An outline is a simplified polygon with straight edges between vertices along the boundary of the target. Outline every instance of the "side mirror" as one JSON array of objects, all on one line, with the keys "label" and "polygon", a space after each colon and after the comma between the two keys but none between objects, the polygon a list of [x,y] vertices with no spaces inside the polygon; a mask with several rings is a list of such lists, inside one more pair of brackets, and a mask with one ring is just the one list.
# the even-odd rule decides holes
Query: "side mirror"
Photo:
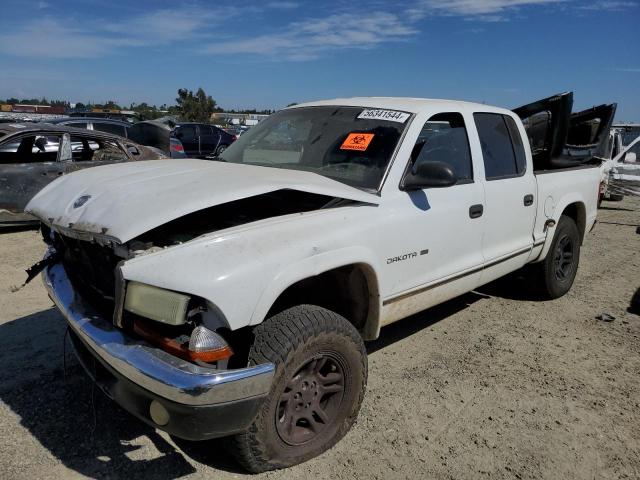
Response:
[{"label": "side mirror", "polygon": [[402,189],[406,191],[417,190],[427,188],[439,188],[451,186],[457,184],[457,178],[450,166],[444,162],[434,161],[423,161],[421,162],[416,162],[412,167],[410,171],[406,174],[402,183]]},{"label": "side mirror", "polygon": [[625,155],[623,162],[624,163],[636,163],[637,161],[637,156],[635,152],[627,152]]}]

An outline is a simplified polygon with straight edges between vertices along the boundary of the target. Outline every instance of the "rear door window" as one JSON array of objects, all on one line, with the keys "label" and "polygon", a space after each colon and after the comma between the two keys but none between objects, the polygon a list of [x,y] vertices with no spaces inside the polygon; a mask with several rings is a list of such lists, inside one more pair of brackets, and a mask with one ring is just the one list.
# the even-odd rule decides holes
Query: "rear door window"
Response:
[{"label": "rear door window", "polygon": [[74,161],[113,162],[127,161],[128,157],[116,142],[98,138],[71,136],[72,157]]},{"label": "rear door window", "polygon": [[190,142],[196,141],[196,131],[195,126],[187,125],[189,126],[182,126],[177,129],[176,133],[176,137],[184,141],[192,141]]},{"label": "rear door window", "polygon": [[[485,178],[490,181],[518,176],[524,173],[525,165],[524,147],[514,121],[509,117],[492,113],[475,113],[474,118],[481,144],[485,169]],[[512,142],[512,135],[516,142],[516,146]],[[509,127],[508,120],[514,123]]]},{"label": "rear door window", "polygon": [[212,129],[210,126],[206,125],[199,125],[199,127],[200,135],[203,136],[211,135],[212,133]]}]

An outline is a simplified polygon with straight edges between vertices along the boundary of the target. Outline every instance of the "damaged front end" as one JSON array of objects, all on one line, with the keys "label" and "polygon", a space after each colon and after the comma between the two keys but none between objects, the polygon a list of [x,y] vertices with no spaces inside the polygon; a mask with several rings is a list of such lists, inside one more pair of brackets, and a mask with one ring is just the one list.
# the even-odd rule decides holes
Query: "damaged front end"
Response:
[{"label": "damaged front end", "polygon": [[[57,262],[62,265],[74,290],[104,318],[112,321],[113,325],[133,336],[184,360],[213,368],[227,368],[234,352],[234,336],[220,311],[204,298],[185,292],[169,290],[126,279],[122,269],[128,260],[162,251],[200,237],[252,223],[352,204],[357,202],[329,196],[292,190],[279,190],[199,210],[154,228],[123,244],[105,235],[89,233],[53,225],[42,225],[43,237],[50,247],[48,258],[39,265],[40,270]],[[242,359],[230,363],[234,366],[242,366]]]},{"label": "damaged front end", "polygon": [[99,388],[123,408],[145,422],[178,437],[190,440],[201,440],[225,436],[244,430],[250,424],[270,389],[274,371],[273,363],[235,369],[213,368],[184,360],[117,328],[81,296],[60,262],[46,268],[43,276],[46,289],[69,325],[69,336],[74,346],[79,361]]}]

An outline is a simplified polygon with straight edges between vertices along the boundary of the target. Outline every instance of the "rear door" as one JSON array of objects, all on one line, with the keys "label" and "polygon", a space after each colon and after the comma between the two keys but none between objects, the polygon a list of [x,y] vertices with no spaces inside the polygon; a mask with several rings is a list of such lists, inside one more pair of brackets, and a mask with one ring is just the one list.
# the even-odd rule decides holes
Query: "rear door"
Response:
[{"label": "rear door", "polygon": [[114,139],[106,139],[99,137],[71,135],[72,161],[65,163],[65,172],[69,172],[85,168],[124,162],[129,160],[129,157],[120,143]]},{"label": "rear door", "polygon": [[511,116],[495,113],[478,112],[473,115],[481,148],[485,173],[484,184],[485,199],[484,208],[485,226],[482,247],[486,267],[501,265],[482,277],[484,281],[488,281],[516,268],[527,261],[527,254],[532,247],[537,187],[533,172],[527,170],[527,161],[522,134],[515,120]]}]

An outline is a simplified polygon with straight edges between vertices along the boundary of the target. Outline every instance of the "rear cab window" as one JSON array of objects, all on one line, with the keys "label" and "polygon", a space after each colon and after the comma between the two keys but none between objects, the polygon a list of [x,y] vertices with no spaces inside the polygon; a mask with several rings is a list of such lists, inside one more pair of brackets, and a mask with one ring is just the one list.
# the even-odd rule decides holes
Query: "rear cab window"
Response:
[{"label": "rear cab window", "polygon": [[526,157],[523,143],[515,121],[510,116],[494,113],[474,113],[474,119],[481,145],[485,170],[485,180],[497,180],[517,177],[523,175],[526,169]]}]

